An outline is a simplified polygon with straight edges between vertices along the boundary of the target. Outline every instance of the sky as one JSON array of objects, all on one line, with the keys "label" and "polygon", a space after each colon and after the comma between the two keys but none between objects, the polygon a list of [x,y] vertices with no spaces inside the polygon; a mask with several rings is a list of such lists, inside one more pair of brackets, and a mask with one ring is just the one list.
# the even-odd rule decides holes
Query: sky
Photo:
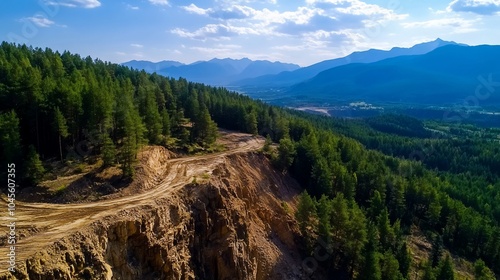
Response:
[{"label": "sky", "polygon": [[307,66],[323,60],[342,57],[356,51],[371,49],[389,49],[396,46],[405,47],[439,38],[471,45],[488,44],[500,45],[500,0],[232,0],[1,0],[0,5],[0,40],[61,51],[68,50],[73,53],[118,63],[134,60],[147,60],[151,61],[172,60],[187,63],[215,58],[225,58],[282,61]]}]

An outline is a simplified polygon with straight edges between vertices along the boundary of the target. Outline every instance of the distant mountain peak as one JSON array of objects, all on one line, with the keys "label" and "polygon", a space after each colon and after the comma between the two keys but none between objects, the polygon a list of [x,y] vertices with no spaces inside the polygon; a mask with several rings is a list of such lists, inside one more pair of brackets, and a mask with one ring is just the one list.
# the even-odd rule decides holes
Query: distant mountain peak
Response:
[{"label": "distant mountain peak", "polygon": [[204,83],[217,86],[226,85],[234,81],[248,78],[252,78],[263,75],[271,75],[286,71],[292,71],[301,67],[299,65],[288,63],[284,63],[277,61],[258,60],[254,61],[246,57],[238,59],[230,58],[213,58],[207,61],[198,61],[188,64],[175,63],[171,62],[166,63],[165,61],[156,63],[145,61],[130,61],[122,64],[137,69],[142,69],[151,73],[156,72],[160,74],[176,78],[181,77],[185,78],[191,81]]},{"label": "distant mountain peak", "polygon": [[398,56],[421,55],[433,51],[434,49],[448,45],[457,45],[466,46],[452,41],[445,41],[438,37],[435,41],[425,42],[407,48],[399,47],[394,47],[389,50],[371,49],[364,51],[356,51],[344,57],[326,60],[317,63],[312,65],[288,72],[283,72],[276,75],[267,75],[259,77],[237,81],[232,85],[243,86],[262,87],[266,88],[273,87],[286,87],[311,78],[323,71],[332,68],[351,63],[370,63]]}]

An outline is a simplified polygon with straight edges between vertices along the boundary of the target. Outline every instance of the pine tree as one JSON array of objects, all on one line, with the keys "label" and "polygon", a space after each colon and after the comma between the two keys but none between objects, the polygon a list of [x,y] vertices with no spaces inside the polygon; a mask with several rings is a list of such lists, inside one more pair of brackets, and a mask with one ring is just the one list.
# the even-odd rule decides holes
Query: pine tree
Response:
[{"label": "pine tree", "polygon": [[348,239],[347,233],[350,216],[349,218],[349,211],[347,202],[344,198],[342,194],[338,194],[332,201],[331,206],[332,204],[332,210],[330,218],[330,222],[332,230],[332,235],[333,241],[338,247],[342,247]]},{"label": "pine tree", "polygon": [[398,260],[400,271],[403,277],[407,279],[410,270],[411,262],[411,255],[408,249],[407,244],[406,242],[403,242],[398,251],[396,257]]},{"label": "pine tree", "polygon": [[380,193],[378,190],[375,190],[370,200],[370,206],[368,210],[368,215],[372,220],[376,220],[378,217],[384,210],[386,208],[384,202]]},{"label": "pine tree", "polygon": [[382,259],[382,279],[387,280],[399,280],[403,279],[403,277],[400,271],[399,264],[397,260],[394,256],[390,251],[386,251],[383,256]]},{"label": "pine tree", "polygon": [[308,193],[305,190],[299,197],[299,203],[298,201],[297,211],[295,215],[298,222],[300,231],[306,242],[306,246],[309,251],[311,251],[314,243],[315,235],[314,231],[316,227],[314,222],[316,215],[316,206],[314,201]]},{"label": "pine tree", "polygon": [[266,139],[262,150],[265,154],[269,154],[271,151],[272,140],[269,134],[266,137]]},{"label": "pine tree", "polygon": [[205,106],[201,106],[201,108],[194,122],[191,132],[191,136],[192,142],[200,144],[204,147],[208,147],[216,141],[217,135],[217,126],[213,120],[212,120],[208,110]]},{"label": "pine tree", "polygon": [[451,258],[448,254],[447,254],[445,258],[441,263],[436,278],[440,280],[453,280],[455,279],[453,265]]},{"label": "pine tree", "polygon": [[368,241],[364,249],[364,262],[361,271],[360,271],[358,279],[365,280],[382,280],[382,275],[380,267],[380,255],[377,250],[377,231],[375,226],[368,226]]},{"label": "pine tree", "polygon": [[441,210],[442,208],[438,200],[436,199],[431,202],[426,213],[426,217],[428,220],[429,226],[432,227],[436,226],[439,221],[440,217]]},{"label": "pine tree", "polygon": [[390,224],[387,208],[385,208],[380,214],[377,219],[378,225],[379,237],[380,243],[383,249],[386,250],[392,249],[393,244],[394,246],[395,236],[393,230]]},{"label": "pine tree", "polygon": [[145,102],[145,112],[144,119],[147,131],[147,137],[150,144],[158,144],[160,141],[160,136],[162,133],[162,119],[158,110],[158,106],[156,102],[155,97],[152,93],[146,93]]},{"label": "pine tree", "polygon": [[125,119],[125,136],[123,140],[123,144],[121,150],[121,163],[122,167],[123,175],[128,178],[133,178],[135,174],[134,166],[136,161],[136,157],[138,150],[138,146],[132,117],[126,114]]},{"label": "pine tree", "polygon": [[320,157],[313,166],[311,176],[313,180],[313,184],[316,190],[315,193],[322,194],[332,195],[332,175],[327,162],[324,158]]},{"label": "pine tree", "polygon": [[117,106],[116,111],[116,115],[117,137],[121,143],[119,158],[124,177],[133,178],[136,170],[134,168],[138,151],[144,140],[144,136],[145,128],[138,111],[133,103],[133,87],[129,79],[122,82],[123,93],[115,95],[117,99],[116,102]]},{"label": "pine tree", "polygon": [[318,236],[327,246],[331,246],[331,230],[330,219],[332,208],[331,210],[331,205],[330,201],[326,195],[322,195],[318,202],[317,209],[317,213],[319,221],[318,228]]},{"label": "pine tree", "polygon": [[348,260],[351,278],[353,278],[354,272],[358,270],[361,264],[362,260],[362,254],[363,248],[367,241],[366,219],[362,210],[355,204],[354,204],[349,214],[349,218],[348,227],[346,231],[347,235],[344,245],[346,254]]},{"label": "pine tree", "polygon": [[104,166],[110,166],[114,164],[116,160],[116,148],[112,140],[107,133],[104,133],[102,137],[102,153],[101,151]]},{"label": "pine tree", "polygon": [[424,269],[424,276],[423,274],[422,280],[436,280],[436,276],[433,268],[431,262],[426,262]]},{"label": "pine tree", "polygon": [[166,109],[164,108],[163,108],[161,113],[162,121],[162,135],[166,138],[170,137],[171,133],[171,124],[170,117]]},{"label": "pine tree", "polygon": [[21,156],[21,137],[19,131],[19,120],[16,113],[12,109],[12,111],[0,114],[0,157],[2,163],[13,163],[20,164]]},{"label": "pine tree", "polygon": [[245,120],[246,132],[256,135],[258,134],[258,128],[257,117],[256,113],[252,107],[249,112],[245,114]]},{"label": "pine tree", "polygon": [[186,117],[192,119],[190,120],[194,120],[199,117],[200,112],[203,108],[202,109],[203,105],[200,104],[198,100],[198,95],[196,90],[192,88],[187,97],[187,99],[185,105],[185,115]]},{"label": "pine tree", "polygon": [[54,125],[57,132],[59,136],[59,144],[60,160],[63,161],[62,146],[62,138],[66,138],[69,134],[68,132],[68,128],[66,122],[66,120],[61,112],[57,106],[54,110]]},{"label": "pine tree", "polygon": [[28,182],[35,185],[39,183],[43,176],[45,172],[45,170],[40,159],[38,154],[35,149],[32,145],[30,145],[28,151],[27,155],[25,172]]},{"label": "pine tree", "polygon": [[433,241],[432,245],[432,249],[430,257],[430,263],[432,267],[436,267],[439,263],[442,255],[443,243],[441,235],[436,235]]},{"label": "pine tree", "polygon": [[289,138],[284,138],[279,141],[278,152],[277,159],[276,157],[275,163],[279,169],[283,171],[287,170],[292,164],[296,153],[295,149],[294,144]]},{"label": "pine tree", "polygon": [[494,274],[486,265],[481,259],[478,259],[474,264],[474,275],[476,280],[495,280],[495,276]]}]

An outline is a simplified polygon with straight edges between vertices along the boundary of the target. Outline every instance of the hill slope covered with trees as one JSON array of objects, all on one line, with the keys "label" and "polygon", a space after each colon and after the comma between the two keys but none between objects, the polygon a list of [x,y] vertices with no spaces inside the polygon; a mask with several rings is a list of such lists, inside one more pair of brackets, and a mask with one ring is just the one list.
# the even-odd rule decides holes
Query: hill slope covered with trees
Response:
[{"label": "hill slope covered with trees", "polygon": [[[221,88],[210,87],[180,79],[172,79],[69,53],[3,43],[0,47],[0,156],[3,166],[10,161],[18,163],[23,185],[35,184],[43,177],[44,161],[49,159],[85,161],[87,155],[100,156],[107,165],[120,165],[125,176],[133,177],[135,155],[142,145],[157,144],[179,149],[209,149],[216,138],[216,126],[265,136],[280,144],[275,151],[268,144],[266,150],[279,170],[291,173],[304,188],[296,215],[302,234],[304,269],[318,277],[341,279],[409,279],[410,266],[425,269],[424,279],[454,279],[453,264],[449,256],[443,254],[443,248],[476,264],[476,279],[493,279],[492,271],[500,275],[499,183],[497,171],[464,174],[459,165],[445,166],[444,162],[477,153],[480,147],[487,147],[474,163],[478,170],[485,170],[496,163],[497,155],[487,140],[474,140],[472,148],[460,146],[452,139],[409,134],[403,123],[389,119],[372,120],[368,125],[309,115],[273,107]],[[433,253],[427,262],[417,265],[409,252],[407,237],[416,226],[433,240]],[[412,151],[420,151],[420,144],[439,144],[430,156],[416,160],[409,157]],[[464,194],[473,189],[478,193],[487,193],[489,208],[481,200],[473,204]],[[411,126],[420,126],[417,122],[411,121]]]}]

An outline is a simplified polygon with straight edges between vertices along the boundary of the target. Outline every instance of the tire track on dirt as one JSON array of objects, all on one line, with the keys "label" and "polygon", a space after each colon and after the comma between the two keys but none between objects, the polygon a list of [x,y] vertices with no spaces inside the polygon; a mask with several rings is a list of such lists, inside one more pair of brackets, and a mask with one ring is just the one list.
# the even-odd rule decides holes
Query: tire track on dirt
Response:
[{"label": "tire track on dirt", "polygon": [[[159,180],[157,186],[144,192],[112,199],[94,202],[74,204],[28,203],[16,201],[16,228],[18,232],[25,230],[36,233],[18,240],[16,246],[16,263],[23,262],[28,258],[45,247],[87,226],[93,222],[127,209],[150,203],[156,199],[168,196],[192,181],[193,176],[206,173],[210,173],[217,164],[224,161],[224,157],[233,154],[255,151],[261,148],[264,142],[263,138],[240,133],[222,132],[222,142],[228,146],[228,151],[205,155],[171,159],[166,161],[168,170],[167,175],[163,178],[153,178]],[[10,247],[6,244],[0,248],[0,273],[5,272],[7,267],[7,255]],[[5,214],[1,216],[3,225],[9,224]],[[6,198],[4,194],[1,199],[6,203]],[[3,231],[6,235],[8,228],[4,227]]]}]

